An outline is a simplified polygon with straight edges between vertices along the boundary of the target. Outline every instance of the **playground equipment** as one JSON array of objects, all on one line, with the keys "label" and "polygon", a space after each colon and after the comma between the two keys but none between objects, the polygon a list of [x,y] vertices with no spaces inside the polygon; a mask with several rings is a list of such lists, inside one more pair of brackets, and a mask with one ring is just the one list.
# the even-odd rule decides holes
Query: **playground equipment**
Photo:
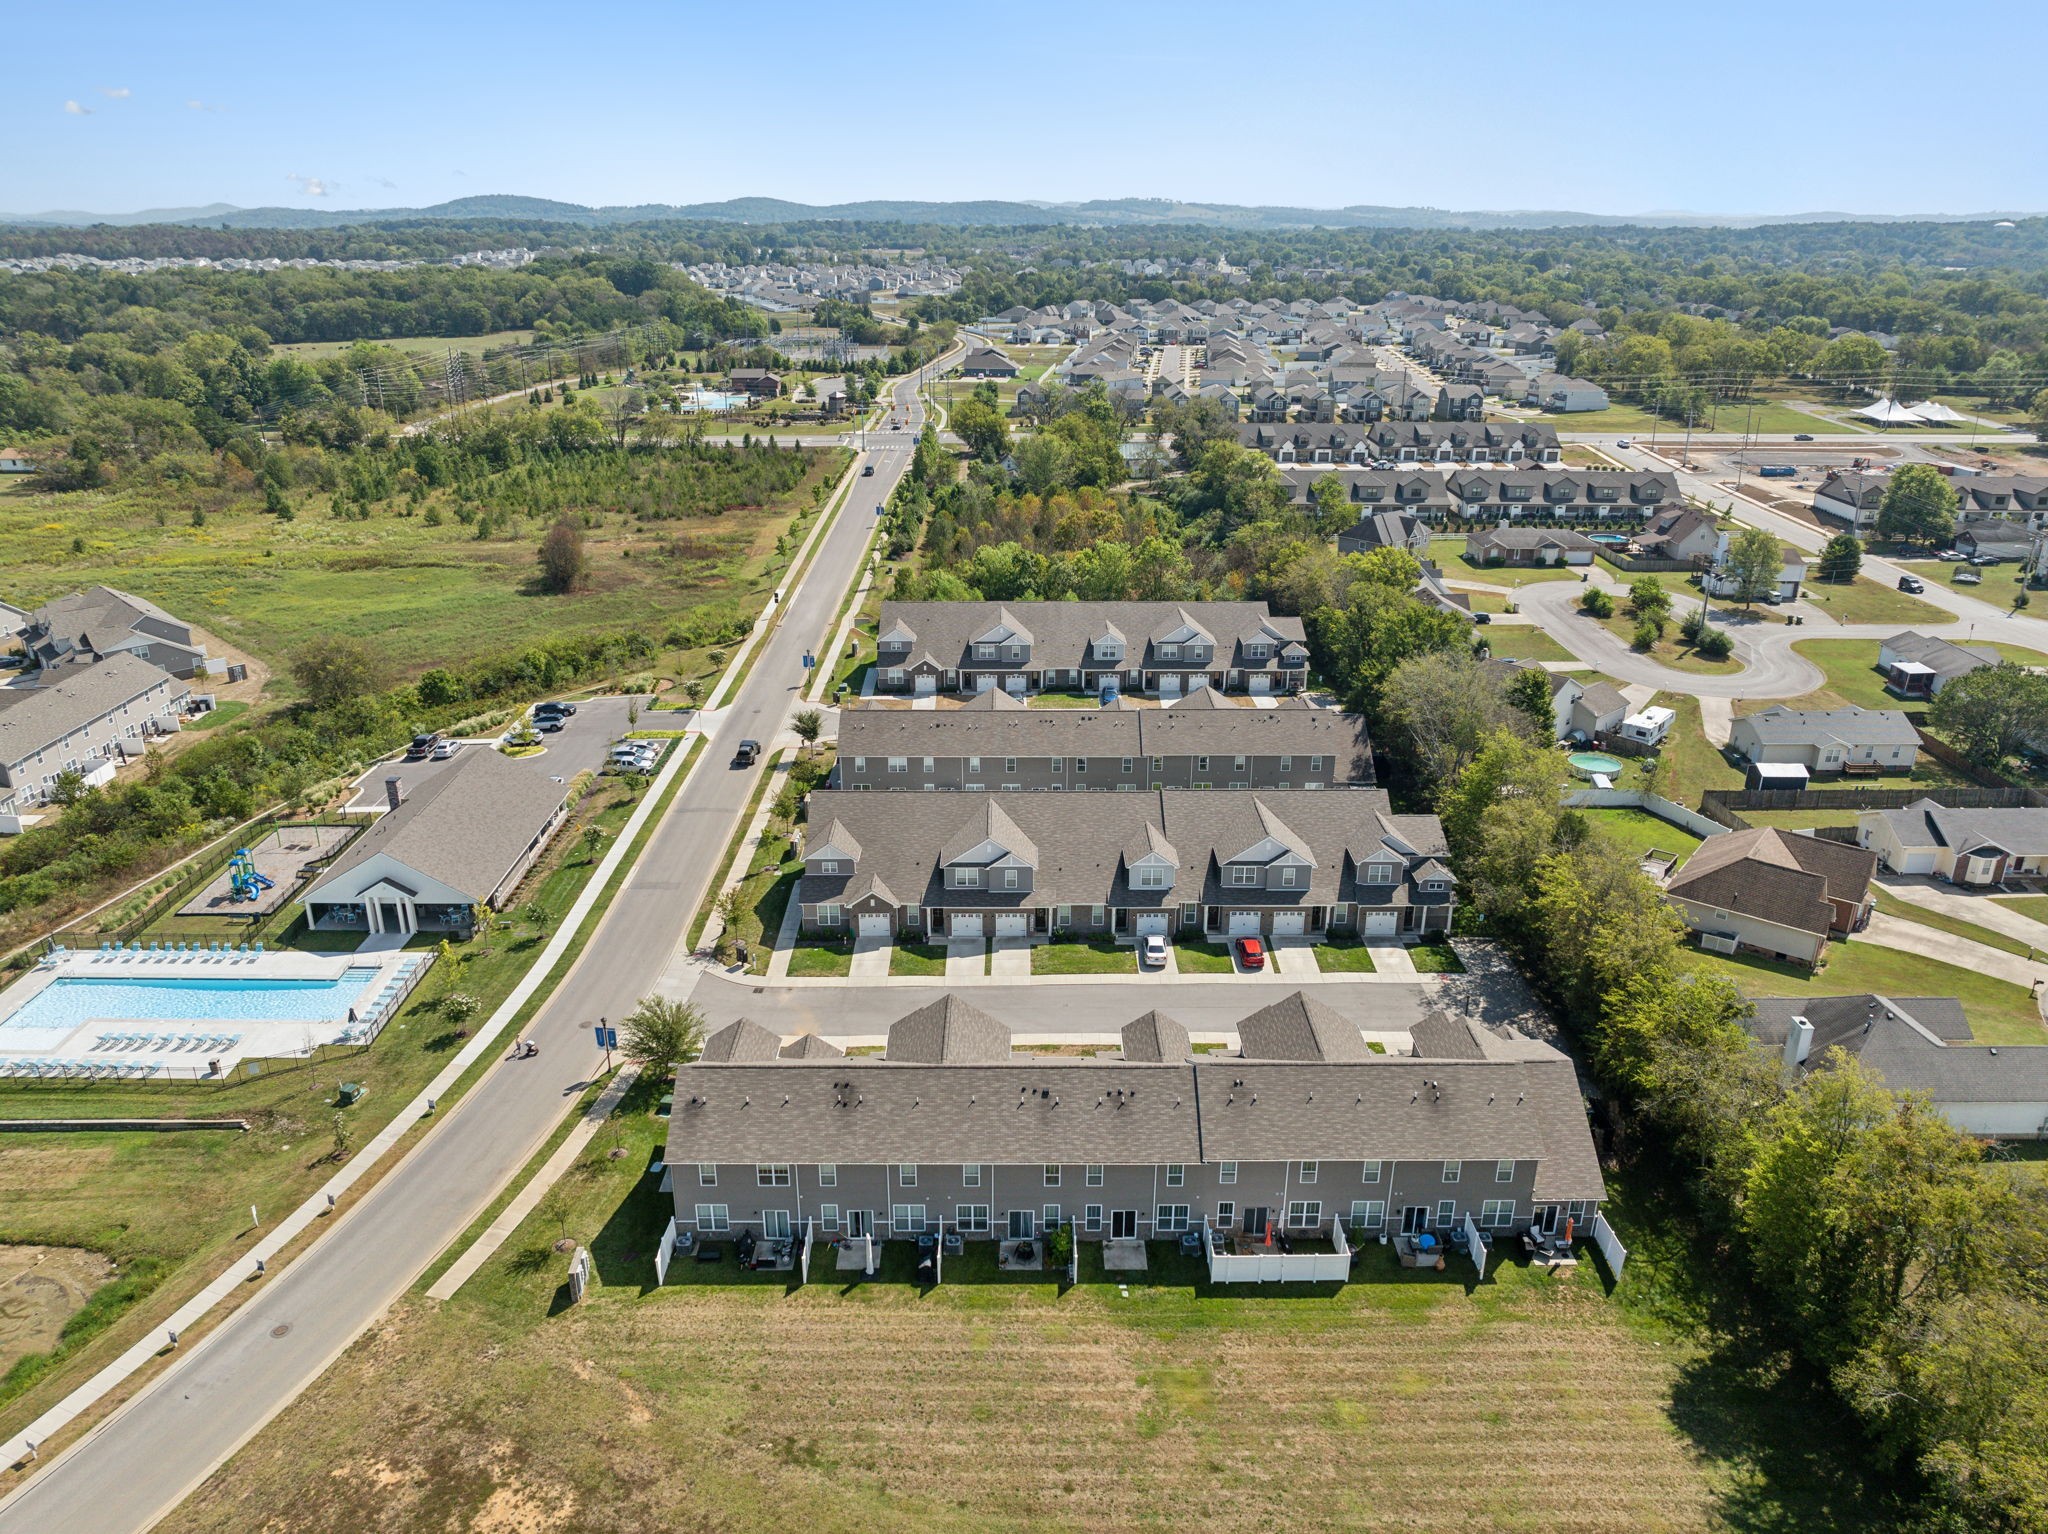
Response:
[{"label": "playground equipment", "polygon": [[261,893],[274,887],[274,881],[258,872],[248,848],[238,848],[234,853],[229,864],[230,886],[230,898],[235,901],[255,901],[260,898]]}]

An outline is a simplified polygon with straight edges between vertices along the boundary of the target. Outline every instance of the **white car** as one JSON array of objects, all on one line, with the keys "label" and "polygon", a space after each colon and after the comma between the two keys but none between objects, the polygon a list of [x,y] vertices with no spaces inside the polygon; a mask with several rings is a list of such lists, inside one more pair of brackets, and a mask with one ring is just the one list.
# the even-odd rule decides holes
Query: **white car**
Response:
[{"label": "white car", "polygon": [[1167,947],[1165,938],[1157,933],[1144,936],[1140,944],[1140,958],[1142,966],[1148,968],[1163,968],[1167,961]]}]

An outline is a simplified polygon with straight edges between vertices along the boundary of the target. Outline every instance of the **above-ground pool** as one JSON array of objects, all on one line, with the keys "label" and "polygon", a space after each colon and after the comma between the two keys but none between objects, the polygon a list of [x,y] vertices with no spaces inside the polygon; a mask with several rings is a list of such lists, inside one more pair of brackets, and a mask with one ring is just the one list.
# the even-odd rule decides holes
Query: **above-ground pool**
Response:
[{"label": "above-ground pool", "polygon": [[1572,768],[1586,776],[1605,775],[1612,777],[1621,773],[1625,765],[1621,760],[1605,753],[1595,752],[1574,752],[1567,759]]},{"label": "above-ground pool", "polygon": [[248,979],[195,976],[122,979],[66,976],[54,980],[0,1022],[0,1028],[71,1029],[92,1020],[192,1022],[283,1022],[344,1023],[379,970],[353,968],[337,979]]}]

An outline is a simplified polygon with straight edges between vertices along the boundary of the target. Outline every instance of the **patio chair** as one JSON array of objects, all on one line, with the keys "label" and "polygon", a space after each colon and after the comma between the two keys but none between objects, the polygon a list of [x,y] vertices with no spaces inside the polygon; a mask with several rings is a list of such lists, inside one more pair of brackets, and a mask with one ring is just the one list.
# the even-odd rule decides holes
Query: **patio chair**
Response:
[{"label": "patio chair", "polygon": [[264,953],[264,944],[260,941],[253,944],[253,950],[256,955],[260,955]]}]

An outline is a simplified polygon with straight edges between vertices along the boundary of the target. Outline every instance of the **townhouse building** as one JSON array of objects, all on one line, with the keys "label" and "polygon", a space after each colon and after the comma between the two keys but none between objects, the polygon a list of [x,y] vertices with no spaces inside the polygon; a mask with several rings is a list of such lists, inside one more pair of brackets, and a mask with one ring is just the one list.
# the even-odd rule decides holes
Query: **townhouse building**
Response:
[{"label": "townhouse building", "polygon": [[[1107,792],[990,791],[907,795],[826,788],[810,795],[797,900],[802,930],[874,937],[1021,937],[1056,934],[1132,939],[1184,930],[1226,937],[1344,934],[1390,939],[1449,931],[1455,896],[1442,827],[1436,816],[1394,814],[1384,790],[1314,791],[1302,787],[1181,789],[1143,787]],[[1142,777],[1147,758],[1072,759],[1059,767],[1069,778],[1107,778],[1116,788]]]},{"label": "townhouse building", "polygon": [[847,708],[840,715],[837,756],[830,787],[859,791],[977,791],[1057,792],[1102,789],[1320,788],[1373,785],[1371,743],[1362,716],[1314,706],[1296,695],[1267,710],[1220,701],[1214,689],[1202,689],[1165,707],[1139,709],[1117,700],[1100,709],[1036,709],[1001,689],[990,689],[957,709],[928,712],[872,707]]},{"label": "townhouse building", "polygon": [[761,1236],[1034,1241],[1064,1227],[1086,1241],[1173,1239],[1193,1229],[1253,1239],[1457,1231],[1469,1226],[1502,1235],[1588,1224],[1606,1195],[1571,1060],[1525,1034],[1434,1014],[1414,1029],[1410,1054],[1372,1054],[1353,1021],[1298,991],[1241,1020],[1236,1052],[1195,1055],[1183,1025],[1154,1011],[1124,1027],[1120,1052],[1090,1058],[1016,1054],[1004,1022],[949,993],[895,1022],[882,1055],[849,1057],[814,1035],[790,1041],[744,1018],[713,1034],[700,1061],[679,1068],[666,1149],[678,1229],[706,1238],[747,1229]]},{"label": "townhouse building", "polygon": [[1000,689],[1027,694],[1049,688],[1144,693],[1174,697],[1209,686],[1248,695],[1297,693],[1307,680],[1308,650],[1300,618],[1274,616],[1264,602],[884,602],[880,615],[875,676],[878,692],[923,695]]},{"label": "townhouse building", "polygon": [[176,732],[191,698],[190,684],[132,653],[117,652],[102,660],[75,662],[44,673],[40,682],[0,688],[0,814],[13,815],[50,799],[62,774],[75,772],[88,787],[107,781],[125,760],[143,755],[153,737]]}]

